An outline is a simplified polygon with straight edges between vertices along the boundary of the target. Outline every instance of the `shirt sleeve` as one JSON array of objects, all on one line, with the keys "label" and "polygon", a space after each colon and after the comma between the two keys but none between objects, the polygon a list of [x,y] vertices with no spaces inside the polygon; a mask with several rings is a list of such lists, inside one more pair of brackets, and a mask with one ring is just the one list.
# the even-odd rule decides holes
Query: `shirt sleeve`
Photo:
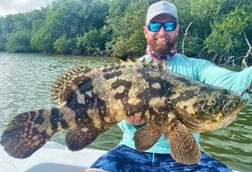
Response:
[{"label": "shirt sleeve", "polygon": [[[245,68],[244,70],[240,71],[234,71],[226,69],[227,68],[220,67],[208,61],[204,61],[201,65],[198,65],[198,76],[199,80],[205,83],[212,85],[221,87],[235,92],[241,95],[243,91],[247,88],[248,88],[249,84],[252,79],[252,67]],[[247,93],[243,95],[244,100],[245,99],[249,99],[249,95]]]},{"label": "shirt sleeve", "polygon": [[[177,53],[174,57],[168,61],[167,62],[168,68],[172,71],[183,75],[193,79],[198,80],[204,83],[224,88],[232,91],[237,93],[237,94],[241,95],[246,88],[248,88],[249,84],[252,79],[252,66],[248,67],[241,71],[235,71],[227,69],[223,67],[218,66],[213,63],[209,61],[204,59],[190,58],[182,54]],[[247,99],[250,97],[247,92],[246,94],[243,94],[242,98]],[[152,59],[148,56],[146,55],[141,58],[142,59],[148,60]]]}]

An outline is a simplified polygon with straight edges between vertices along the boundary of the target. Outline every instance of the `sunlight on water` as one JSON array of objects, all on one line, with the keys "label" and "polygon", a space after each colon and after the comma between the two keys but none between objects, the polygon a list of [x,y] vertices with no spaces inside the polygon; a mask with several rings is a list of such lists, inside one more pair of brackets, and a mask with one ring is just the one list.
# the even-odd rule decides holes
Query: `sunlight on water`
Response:
[{"label": "sunlight on water", "polygon": [[[1,134],[7,122],[16,114],[22,112],[44,107],[53,106],[50,100],[50,92],[51,86],[57,77],[61,72],[74,66],[84,65],[92,67],[101,64],[113,62],[110,58],[62,56],[48,56],[36,54],[16,54],[0,53],[0,133]],[[237,120],[232,125],[214,132],[202,134],[201,141],[201,145],[204,150],[230,167],[236,170],[243,171],[251,171],[252,167],[252,106],[250,105],[241,112]],[[115,146],[119,141],[121,137],[121,132],[118,127],[115,126],[97,138],[98,139],[89,146],[91,147],[101,149],[109,149]],[[54,141],[64,143],[64,132],[56,134],[53,138]]]}]

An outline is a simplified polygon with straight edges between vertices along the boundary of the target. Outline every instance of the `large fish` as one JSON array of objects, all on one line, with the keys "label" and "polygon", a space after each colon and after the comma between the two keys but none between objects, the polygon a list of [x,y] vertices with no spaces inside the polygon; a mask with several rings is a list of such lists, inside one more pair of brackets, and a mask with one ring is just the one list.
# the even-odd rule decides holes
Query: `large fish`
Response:
[{"label": "large fish", "polygon": [[146,121],[146,125],[137,130],[135,134],[135,144],[137,149],[143,151],[154,145],[161,135],[164,135],[169,141],[171,148],[171,155],[177,161],[186,164],[190,164],[197,163],[200,159],[200,149],[192,136],[192,132],[203,132],[210,131],[227,126],[235,120],[239,111],[245,106],[246,102],[238,95],[230,91],[201,83],[152,65],[130,62],[132,63],[115,64],[105,65],[93,68],[83,67],[77,67],[63,73],[57,80],[53,86],[52,93],[52,100],[58,104],[57,107],[42,109],[23,113],[16,116],[7,126],[1,138],[1,143],[8,154],[16,158],[24,158],[28,157],[41,147],[58,131],[64,129],[69,129],[66,138],[66,144],[70,150],[80,150],[92,142],[101,133],[107,130],[108,128],[126,118],[132,116],[143,117]]}]

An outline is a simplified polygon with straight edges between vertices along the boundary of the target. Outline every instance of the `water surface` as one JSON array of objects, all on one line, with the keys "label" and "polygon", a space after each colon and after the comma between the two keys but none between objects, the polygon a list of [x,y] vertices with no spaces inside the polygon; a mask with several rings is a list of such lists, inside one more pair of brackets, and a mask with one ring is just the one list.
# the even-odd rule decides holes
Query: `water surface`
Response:
[{"label": "water surface", "polygon": [[[45,107],[54,106],[50,100],[50,94],[51,86],[60,73],[74,66],[83,65],[93,67],[97,65],[112,62],[112,58],[94,57],[66,56],[56,56],[37,54],[18,54],[0,53],[0,131],[0,135],[8,121],[16,114],[22,112]],[[229,166],[233,169],[243,171],[252,171],[252,106],[250,105],[241,112],[237,120],[231,125],[224,129],[209,133],[205,133],[201,135],[201,143],[202,149]],[[90,147],[101,149],[109,149],[115,146],[119,141],[121,137],[121,132],[116,126],[111,129],[97,138],[96,141],[91,144]],[[54,135],[53,140],[64,144],[64,132]]]}]

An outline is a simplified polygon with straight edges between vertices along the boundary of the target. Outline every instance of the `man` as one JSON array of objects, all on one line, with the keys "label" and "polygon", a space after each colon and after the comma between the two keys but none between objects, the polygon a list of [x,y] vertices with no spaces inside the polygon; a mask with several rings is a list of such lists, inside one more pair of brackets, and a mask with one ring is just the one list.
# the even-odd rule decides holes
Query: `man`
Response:
[{"label": "man", "polygon": [[[208,61],[201,59],[190,58],[176,52],[176,40],[179,29],[176,5],[165,1],[159,1],[149,6],[146,18],[146,24],[143,29],[147,43],[146,54],[141,59],[151,60],[152,59],[158,63],[164,61],[168,64],[169,70],[209,84],[222,87],[233,91],[239,94],[241,94],[249,84],[250,80],[252,80],[252,67],[247,68],[240,72],[230,71],[224,68],[219,67]],[[165,138],[161,137],[155,145],[145,152],[140,152],[135,149],[135,144],[133,140],[134,134],[138,127],[143,123],[142,119],[131,117],[127,121],[123,121],[118,124],[124,133],[122,140],[118,146],[101,157],[92,165],[92,169],[88,169],[86,172],[106,170],[104,171],[115,172],[120,171],[124,172],[159,171],[217,171],[231,171],[228,167],[206,154],[202,152],[201,159],[199,163],[191,165],[186,165],[175,162],[171,157],[169,144]],[[196,141],[199,142],[199,133],[194,133],[193,135]],[[246,94],[243,94],[244,99],[248,99],[250,95]]]}]

